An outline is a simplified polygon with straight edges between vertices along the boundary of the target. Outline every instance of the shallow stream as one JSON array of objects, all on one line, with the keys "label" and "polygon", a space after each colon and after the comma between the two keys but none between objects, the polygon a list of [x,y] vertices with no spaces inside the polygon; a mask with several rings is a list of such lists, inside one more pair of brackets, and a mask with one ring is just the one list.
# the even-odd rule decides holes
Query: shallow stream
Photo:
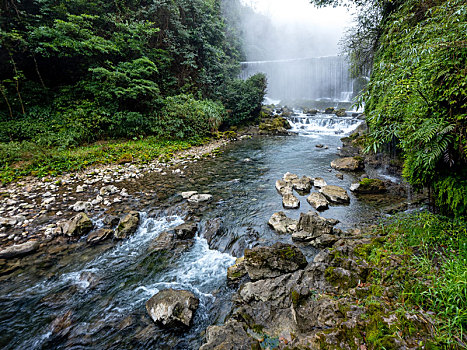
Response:
[{"label": "shallow stream", "polygon": [[[300,114],[291,118],[295,136],[256,137],[229,144],[215,159],[207,158],[185,168],[185,176],[150,174],[132,185],[131,192],[142,194],[130,205],[142,213],[142,222],[136,234],[126,241],[90,247],[82,241],[68,247],[54,247],[55,251],[24,258],[36,260],[13,279],[2,281],[0,288],[0,347],[6,349],[197,349],[203,342],[203,332],[210,324],[221,323],[230,310],[230,298],[237,288],[226,283],[226,268],[234,263],[236,256],[241,256],[245,247],[271,244],[278,241],[289,241],[290,237],[278,236],[266,223],[272,214],[283,209],[289,217],[298,218],[300,213],[312,210],[305,197],[300,195],[301,207],[297,210],[284,210],[279,194],[275,191],[275,182],[287,172],[314,177],[322,177],[330,184],[347,188],[362,174],[345,174],[343,180],[337,179],[335,170],[330,169],[330,162],[337,157],[337,149],[341,144],[340,138],[351,132],[361,121],[352,117],[342,118],[325,115],[309,117]],[[207,221],[218,218],[222,221],[227,241],[235,243],[222,246],[220,250],[210,250],[204,237],[197,237],[193,246],[186,252],[175,258],[162,260],[151,252],[150,243],[163,231],[181,224],[186,213],[177,193],[189,190],[213,194],[214,200],[203,212],[199,227],[203,228]],[[189,289],[200,298],[200,306],[196,314],[193,327],[185,333],[168,332],[155,325],[146,314],[145,301],[164,288]],[[366,223],[371,223],[380,212],[380,203],[357,200],[351,193],[351,204],[344,206],[331,206],[322,216],[338,219],[340,228],[347,229]],[[60,332],[52,335],[53,324],[59,324]],[[311,250],[306,252],[310,259],[315,252]],[[326,146],[317,149],[317,143]]]}]

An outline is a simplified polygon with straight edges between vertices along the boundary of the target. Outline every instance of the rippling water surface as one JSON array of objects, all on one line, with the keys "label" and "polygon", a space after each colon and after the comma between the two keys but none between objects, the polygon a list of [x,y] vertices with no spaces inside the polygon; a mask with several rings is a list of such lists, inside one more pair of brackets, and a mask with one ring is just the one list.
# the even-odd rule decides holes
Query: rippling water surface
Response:
[{"label": "rippling water surface", "polygon": [[[343,180],[337,179],[335,171],[330,169],[330,163],[335,157],[342,137],[361,123],[356,118],[339,118],[322,115],[311,117],[299,115],[291,119],[296,136],[259,137],[230,144],[217,159],[206,159],[186,169],[186,177],[171,177],[165,180],[158,174],[149,175],[134,185],[137,192],[155,191],[157,199],[152,201],[145,199],[134,203],[142,213],[142,223],[136,234],[126,241],[115,244],[111,243],[96,247],[87,247],[81,242],[56,254],[38,254],[28,259],[36,259],[11,280],[3,281],[0,287],[0,346],[7,349],[197,349],[203,342],[202,333],[208,325],[222,322],[229,310],[231,296],[236,289],[226,284],[226,270],[243,251],[245,247],[289,240],[286,236],[277,236],[267,225],[267,221],[274,212],[283,210],[291,217],[298,218],[300,213],[311,209],[303,195],[300,210],[284,210],[274,182],[288,172],[315,177],[323,177],[328,183],[348,188],[358,175],[345,175]],[[201,229],[211,219],[221,219],[227,236],[236,238],[237,243],[219,251],[209,249],[205,238],[197,237],[193,246],[185,253],[172,259],[151,254],[150,244],[160,233],[183,222],[180,216],[170,214],[168,208],[175,206],[178,191],[194,190],[213,194],[214,200],[204,213],[200,225]],[[192,290],[201,300],[192,329],[184,333],[175,333],[160,329],[147,317],[144,305],[147,299],[159,291],[167,288]],[[375,205],[356,200],[351,194],[351,204],[344,206],[331,206],[322,216],[339,219],[341,228],[350,228],[364,221],[371,221],[378,209]],[[64,329],[57,334],[52,334],[52,325],[59,317]],[[327,147],[316,148],[317,143]]]}]

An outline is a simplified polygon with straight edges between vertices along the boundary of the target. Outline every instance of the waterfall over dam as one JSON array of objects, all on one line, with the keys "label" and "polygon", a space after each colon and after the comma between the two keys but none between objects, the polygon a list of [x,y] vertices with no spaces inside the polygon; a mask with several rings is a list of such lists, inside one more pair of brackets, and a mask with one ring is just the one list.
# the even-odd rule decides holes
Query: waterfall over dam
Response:
[{"label": "waterfall over dam", "polygon": [[242,71],[240,75],[240,79],[246,79],[251,76],[258,73],[262,73],[266,74],[268,81],[268,86],[267,97],[277,100],[300,100],[331,101],[342,102],[351,100],[354,94],[352,81],[349,75],[349,66],[348,59],[344,56],[328,56],[323,57],[268,61],[242,62]]}]

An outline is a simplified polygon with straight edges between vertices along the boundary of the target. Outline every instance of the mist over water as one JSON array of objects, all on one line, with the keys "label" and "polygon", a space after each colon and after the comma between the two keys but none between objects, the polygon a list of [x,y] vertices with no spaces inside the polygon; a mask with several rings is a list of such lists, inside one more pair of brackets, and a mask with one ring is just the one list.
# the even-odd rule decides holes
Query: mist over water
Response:
[{"label": "mist over water", "polygon": [[352,81],[349,77],[349,65],[346,57],[339,54],[339,42],[347,28],[351,23],[351,14],[344,8],[316,8],[306,0],[241,0],[244,7],[239,14],[239,19],[242,29],[240,34],[246,59],[242,66],[241,78],[245,79],[256,73],[266,73],[268,80],[268,90],[267,97],[284,102],[297,101],[326,101],[331,102],[350,101],[355,94]]}]

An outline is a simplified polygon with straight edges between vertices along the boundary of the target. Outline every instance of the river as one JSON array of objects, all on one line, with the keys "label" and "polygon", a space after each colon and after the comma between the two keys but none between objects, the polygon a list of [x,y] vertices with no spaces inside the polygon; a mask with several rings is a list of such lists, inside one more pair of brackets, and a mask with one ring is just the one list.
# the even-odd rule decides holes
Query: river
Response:
[{"label": "river", "polygon": [[[226,284],[226,269],[242,254],[245,247],[271,244],[278,241],[290,242],[290,237],[278,235],[266,225],[269,217],[277,211],[285,211],[289,217],[298,218],[300,212],[311,210],[305,196],[300,196],[301,206],[299,210],[283,210],[280,197],[275,188],[275,182],[287,172],[314,177],[323,177],[328,184],[338,185],[348,189],[360,174],[345,174],[343,180],[337,178],[335,170],[330,169],[330,162],[337,157],[337,149],[341,144],[340,138],[352,131],[361,121],[353,117],[339,118],[327,114],[310,117],[300,114],[291,119],[294,136],[255,137],[228,144],[216,158],[208,158],[185,168],[185,177],[167,176],[163,181],[160,174],[149,174],[133,185],[133,193],[141,193],[141,198],[136,197],[131,206],[141,212],[142,222],[137,232],[128,240],[116,243],[111,242],[95,247],[89,247],[82,241],[61,250],[55,246],[55,253],[35,254],[35,261],[14,278],[2,282],[0,288],[0,347],[7,349],[197,349],[203,342],[203,333],[207,326],[222,322],[230,310],[230,299],[237,287]],[[225,239],[219,243],[219,250],[210,248],[202,236],[197,237],[193,246],[180,255],[162,260],[151,252],[151,243],[161,232],[181,224],[188,211],[177,194],[188,189],[214,195],[214,201],[201,212],[200,232],[209,220],[217,219],[222,221]],[[193,327],[185,333],[167,331],[156,326],[146,314],[145,303],[152,295],[165,288],[190,289],[200,300]],[[338,219],[340,228],[347,229],[373,221],[380,212],[378,203],[359,200],[351,194],[350,205],[331,206],[322,216]],[[57,325],[58,320],[65,325],[59,335],[52,333],[53,324]],[[310,249],[305,252],[310,259],[316,252]],[[317,148],[318,143],[326,147]]]}]

